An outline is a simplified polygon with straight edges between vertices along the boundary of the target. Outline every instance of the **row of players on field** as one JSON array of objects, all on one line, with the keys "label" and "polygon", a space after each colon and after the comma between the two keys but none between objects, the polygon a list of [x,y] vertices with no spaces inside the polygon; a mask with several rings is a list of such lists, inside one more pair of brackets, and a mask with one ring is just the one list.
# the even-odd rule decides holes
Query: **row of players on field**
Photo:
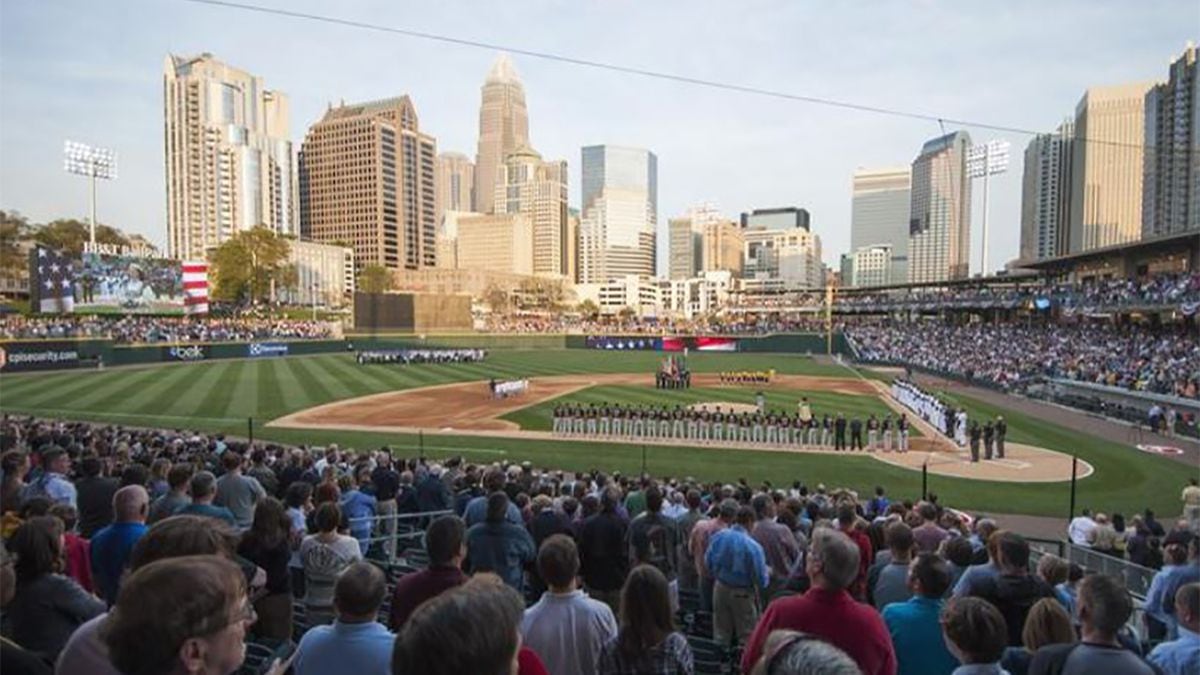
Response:
[{"label": "row of players on field", "polygon": [[586,406],[579,404],[559,404],[553,408],[553,433],[561,435],[608,436],[656,439],[667,438],[705,442],[718,441],[831,447],[836,450],[861,449],[907,452],[910,424],[906,414],[894,419],[890,413],[881,419],[872,414],[865,421],[855,417],[847,420],[843,414],[818,418],[807,412],[807,404],[802,404],[801,411],[791,415],[783,411],[739,412],[718,407],[710,411],[706,406],[699,408],[637,406],[594,403]]}]

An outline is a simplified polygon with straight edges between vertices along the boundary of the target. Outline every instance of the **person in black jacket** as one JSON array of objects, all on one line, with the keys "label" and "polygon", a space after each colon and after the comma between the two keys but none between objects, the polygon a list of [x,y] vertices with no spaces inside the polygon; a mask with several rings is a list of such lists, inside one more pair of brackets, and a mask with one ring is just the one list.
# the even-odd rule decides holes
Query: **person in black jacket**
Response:
[{"label": "person in black jacket", "polygon": [[1007,627],[1009,646],[1018,647],[1022,645],[1022,633],[1027,615],[1034,604],[1043,597],[1054,597],[1054,590],[1042,579],[1029,573],[1028,565],[1030,554],[1030,547],[1024,538],[1014,532],[1002,531],[997,535],[997,565],[1000,575],[981,578],[971,591],[970,595],[982,598],[996,607],[1004,617]]},{"label": "person in black jacket", "polygon": [[864,449],[862,432],[863,424],[861,420],[856,417],[850,421],[850,450],[860,450]]},{"label": "person in black jacket", "polygon": [[581,572],[586,590],[591,598],[603,601],[613,608],[619,608],[619,595],[630,565],[625,544],[627,525],[615,511],[621,499],[619,488],[610,485],[601,495],[601,511],[586,520],[580,530],[579,545]]},{"label": "person in black jacket", "polygon": [[834,422],[834,450],[844,450],[846,446],[846,421],[843,414],[839,413]]},{"label": "person in black jacket", "polygon": [[98,531],[112,522],[113,515],[112,498],[120,487],[118,479],[102,475],[103,461],[94,455],[89,455],[84,457],[80,463],[80,468],[83,475],[76,483],[80,536],[89,539]]}]

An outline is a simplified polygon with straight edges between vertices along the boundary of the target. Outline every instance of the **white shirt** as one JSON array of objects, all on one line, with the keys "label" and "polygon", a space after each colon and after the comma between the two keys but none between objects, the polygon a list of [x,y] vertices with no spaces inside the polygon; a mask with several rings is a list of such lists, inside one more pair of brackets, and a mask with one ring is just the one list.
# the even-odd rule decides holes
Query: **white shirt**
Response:
[{"label": "white shirt", "polygon": [[1097,526],[1094,520],[1088,516],[1079,516],[1072,520],[1068,529],[1068,535],[1071,542],[1078,545],[1089,546],[1089,535],[1094,531]]},{"label": "white shirt", "polygon": [[588,598],[581,589],[566,594],[544,593],[539,601],[525,611],[521,627],[523,642],[539,655],[551,675],[594,675],[602,646],[618,634],[618,626],[611,609],[604,603]]}]

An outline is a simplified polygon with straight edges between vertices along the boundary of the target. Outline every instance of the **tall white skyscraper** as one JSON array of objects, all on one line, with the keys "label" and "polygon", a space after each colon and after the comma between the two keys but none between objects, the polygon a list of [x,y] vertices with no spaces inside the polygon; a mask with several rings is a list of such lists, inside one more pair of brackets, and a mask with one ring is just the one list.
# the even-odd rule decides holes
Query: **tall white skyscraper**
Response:
[{"label": "tall white skyscraper", "polygon": [[1190,43],[1170,67],[1168,81],[1155,86],[1145,95],[1145,143],[1142,236],[1148,237],[1193,231],[1200,232],[1200,74],[1197,67],[1198,49]]},{"label": "tall white skyscraper", "polygon": [[927,141],[912,165],[908,282],[935,282],[969,277],[971,195],[971,182],[965,171],[966,152],[972,143],[969,134],[959,131]]},{"label": "tall white skyscraper", "polygon": [[472,212],[474,208],[474,165],[466,155],[454,152],[448,152],[437,155],[436,172],[436,195],[435,218],[438,224],[442,223],[445,212]]},{"label": "tall white skyscraper", "polygon": [[863,168],[854,172],[851,223],[851,250],[886,247],[891,257],[886,267],[889,275],[887,283],[903,283],[907,280],[911,186],[911,166]]},{"label": "tall white skyscraper", "polygon": [[523,86],[509,56],[501,53],[494,63],[481,90],[478,147],[475,166],[475,201],[474,210],[484,213],[493,213],[495,189],[498,179],[498,169],[510,154],[519,148],[530,145],[527,110]]},{"label": "tall white skyscraper", "polygon": [[285,94],[265,89],[263,79],[224,63],[207,53],[192,57],[168,55],[164,63],[165,154],[167,193],[168,256],[179,258],[203,259],[209,249],[215,248],[236,233],[262,224],[285,236],[299,234],[289,124],[289,101]]},{"label": "tall white skyscraper", "polygon": [[582,148],[582,214],[580,228],[579,279],[580,283],[603,283],[627,275],[653,276],[655,272],[655,241],[657,221],[657,157],[646,149],[604,145],[596,145]]},{"label": "tall white skyscraper", "polygon": [[568,230],[568,184],[567,165],[565,161],[543,161],[541,155],[529,147],[522,147],[510,154],[499,168],[494,203],[495,214],[522,214],[530,221],[532,228],[532,268],[535,275],[567,276],[570,272]]},{"label": "tall white skyscraper", "polygon": [[1070,219],[1073,141],[1073,120],[1067,120],[1052,134],[1040,134],[1031,140],[1025,150],[1023,169],[1021,227],[1019,259],[1028,261],[1039,260],[1066,254]]}]

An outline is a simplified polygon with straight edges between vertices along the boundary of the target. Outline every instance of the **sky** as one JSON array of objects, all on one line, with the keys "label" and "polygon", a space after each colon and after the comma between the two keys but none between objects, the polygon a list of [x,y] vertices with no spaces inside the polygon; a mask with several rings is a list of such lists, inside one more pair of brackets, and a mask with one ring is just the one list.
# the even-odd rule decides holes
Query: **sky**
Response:
[{"label": "sky", "polygon": [[[256,4],[728,83],[1016,128],[1050,131],[1069,115],[1088,86],[1165,79],[1169,62],[1200,35],[1200,3],[1190,0],[967,3],[927,0],[905,2],[687,1],[377,1],[253,0]],[[166,55],[206,53],[263,78],[266,86],[291,97],[291,138],[298,144],[330,104],[411,95],[423,130],[436,137],[439,150],[475,154],[481,84],[497,52],[492,50],[177,0],[1,0],[0,5],[0,206],[39,221],[88,215],[88,180],[63,172],[62,146],[66,138],[111,147],[119,153],[119,178],[99,186],[98,220],[166,244],[162,71]],[[911,164],[924,141],[942,134],[938,124],[654,79],[517,55],[513,59],[526,88],[532,145],[546,158],[569,161],[571,206],[578,208],[580,147],[600,143],[639,146],[658,154],[659,228],[691,206],[710,201],[729,217],[756,208],[798,205],[809,210],[829,265],[849,248],[852,175],[856,168]],[[966,127],[977,143],[1001,137],[1013,143],[1010,171],[991,180],[989,256],[993,269],[1016,257],[1018,251],[1022,154],[1031,136]],[[980,271],[982,201],[978,184],[973,202],[972,273]]]}]

